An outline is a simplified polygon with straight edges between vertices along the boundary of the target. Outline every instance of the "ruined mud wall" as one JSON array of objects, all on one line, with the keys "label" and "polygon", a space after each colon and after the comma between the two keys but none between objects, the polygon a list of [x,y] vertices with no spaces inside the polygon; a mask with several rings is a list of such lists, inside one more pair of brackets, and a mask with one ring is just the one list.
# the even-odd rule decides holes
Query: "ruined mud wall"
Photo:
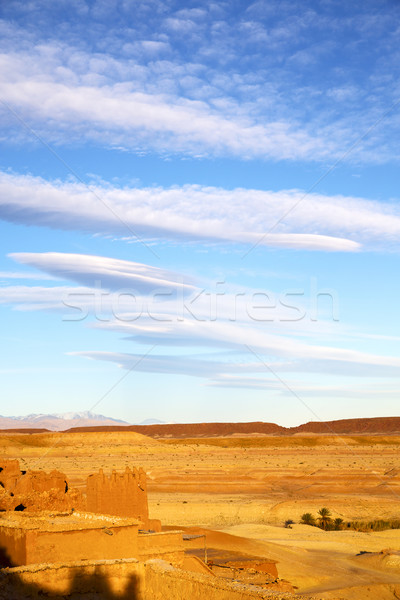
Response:
[{"label": "ruined mud wall", "polygon": [[3,459],[0,463],[0,485],[5,489],[9,489],[14,488],[18,480],[21,475],[21,472],[18,460],[11,460]]},{"label": "ruined mud wall", "polygon": [[0,460],[0,510],[28,510],[32,511],[49,510],[68,511],[74,508],[84,509],[84,503],[81,493],[76,490],[70,490],[65,474],[55,470],[48,474],[42,471],[21,471],[18,460],[4,460]]},{"label": "ruined mud wall", "polygon": [[142,468],[139,469],[127,467],[124,473],[112,472],[111,476],[106,476],[101,468],[98,474],[90,475],[87,480],[86,493],[86,510],[92,512],[100,514],[113,515],[123,517],[133,517],[139,519],[143,524],[145,528],[149,528],[149,519],[147,493],[146,474]]},{"label": "ruined mud wall", "polygon": [[28,471],[20,476],[14,485],[14,493],[20,495],[28,495],[34,493],[40,494],[54,490],[65,494],[68,490],[68,484],[65,475],[58,471],[54,470],[48,474],[41,471]]},{"label": "ruined mud wall", "polygon": [[54,470],[49,474],[42,471],[20,471],[19,460],[2,460],[0,463],[0,484],[4,489],[17,495],[18,494],[30,494],[34,492],[40,493],[47,492],[53,489],[63,492],[68,491],[68,486],[66,476],[61,472]]},{"label": "ruined mud wall", "polygon": [[0,570],[0,600],[20,600],[20,598],[43,598],[43,595],[48,595],[55,599],[68,598],[72,600],[94,600],[95,598],[111,600],[179,600],[186,598],[193,600],[304,600],[303,596],[282,593],[270,592],[258,588],[173,568],[164,561],[152,561],[144,563],[131,559],[120,561],[91,561],[81,565],[75,563],[51,565],[40,565]]}]

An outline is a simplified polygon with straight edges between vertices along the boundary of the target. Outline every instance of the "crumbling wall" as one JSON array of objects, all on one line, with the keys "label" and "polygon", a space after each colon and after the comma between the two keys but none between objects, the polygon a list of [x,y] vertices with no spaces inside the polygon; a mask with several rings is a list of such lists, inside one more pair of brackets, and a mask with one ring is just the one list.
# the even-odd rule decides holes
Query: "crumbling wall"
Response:
[{"label": "crumbling wall", "polygon": [[2,459],[0,463],[0,510],[25,510],[36,511],[47,510],[68,511],[74,508],[84,510],[84,501],[80,492],[69,488],[65,474],[55,470],[48,474],[42,471],[20,471],[19,460],[8,460]]},{"label": "crumbling wall", "polygon": [[87,479],[85,498],[79,490],[70,489],[65,474],[55,470],[48,474],[42,471],[21,471],[18,460],[1,460],[0,465],[0,510],[22,510],[39,511],[46,510],[69,511],[73,509],[84,510],[98,514],[110,515],[124,517],[133,517],[141,521],[143,529],[158,531],[162,530],[160,521],[149,518],[147,493],[146,472],[141,468],[131,470],[128,466],[123,473],[112,472],[111,476],[106,476],[100,468],[99,473],[90,475]]},{"label": "crumbling wall", "polygon": [[49,474],[42,471],[21,471],[18,460],[9,460],[3,459],[0,463],[0,485],[6,490],[15,494],[29,494],[33,492],[41,493],[55,489],[65,492],[68,488],[66,477],[63,473],[54,470]]},{"label": "crumbling wall", "polygon": [[126,467],[125,473],[118,473],[114,470],[110,476],[106,476],[101,468],[98,474],[90,475],[87,480],[86,493],[86,510],[92,512],[100,514],[113,515],[123,517],[133,517],[139,519],[142,523],[144,528],[149,529],[151,524],[156,523],[149,521],[147,494],[146,474],[142,468],[139,469]]},{"label": "crumbling wall", "polygon": [[53,470],[50,474],[40,471],[28,471],[20,476],[17,480],[14,486],[14,494],[23,495],[28,495],[34,493],[41,493],[48,492],[51,490],[56,490],[65,494],[68,490],[68,486],[66,476],[59,471]]},{"label": "crumbling wall", "polygon": [[21,475],[20,467],[18,459],[13,460],[3,459],[0,463],[0,485],[5,489],[11,489],[15,486],[18,479]]}]

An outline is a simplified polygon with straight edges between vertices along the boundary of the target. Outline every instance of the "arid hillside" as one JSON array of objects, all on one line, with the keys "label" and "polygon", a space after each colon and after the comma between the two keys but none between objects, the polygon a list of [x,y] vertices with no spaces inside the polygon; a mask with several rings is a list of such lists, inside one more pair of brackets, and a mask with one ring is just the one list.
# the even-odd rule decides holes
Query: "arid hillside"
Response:
[{"label": "arid hillside", "polygon": [[[377,417],[373,418],[347,419],[323,422],[310,422],[294,427],[284,427],[270,422],[208,423],[168,423],[144,425],[117,425],[109,424],[97,425],[88,424],[84,426],[77,426],[66,428],[64,432],[135,432],[155,438],[201,438],[239,436],[255,436],[276,435],[280,436],[311,433],[327,435],[344,434],[391,434],[400,433],[400,417]],[[54,427],[16,427],[14,422],[0,417],[0,431],[7,433],[38,433],[54,431]]]},{"label": "arid hillside", "polygon": [[170,438],[186,438],[240,435],[291,435],[299,433],[340,434],[353,434],[366,433],[370,434],[393,433],[400,433],[400,417],[378,417],[376,418],[348,419],[324,422],[310,422],[296,427],[286,428],[273,423],[260,422],[236,423],[196,423],[182,424],[178,423],[146,425],[114,426],[80,427],[69,429],[68,431],[86,432],[93,431],[133,431],[153,437]]}]

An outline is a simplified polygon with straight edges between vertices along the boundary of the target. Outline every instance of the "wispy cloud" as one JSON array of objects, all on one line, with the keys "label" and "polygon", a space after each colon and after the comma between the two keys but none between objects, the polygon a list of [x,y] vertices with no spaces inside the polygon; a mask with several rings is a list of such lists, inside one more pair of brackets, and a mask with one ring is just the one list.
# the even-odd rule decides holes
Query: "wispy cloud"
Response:
[{"label": "wispy cloud", "polygon": [[[208,385],[215,387],[232,387],[252,389],[276,390],[285,391],[279,381],[272,377],[265,365],[259,362],[253,362],[251,357],[246,358],[242,357],[227,361],[219,360],[212,357],[205,359],[201,357],[182,355],[157,354],[148,357],[141,364],[139,370],[143,372],[182,375],[196,377],[204,379]],[[280,369],[279,361],[269,359],[269,363],[273,368],[275,372],[285,373],[285,381],[287,377],[300,393],[312,396],[330,396],[359,397],[382,393],[385,396],[394,396],[398,387],[398,376],[392,383],[387,385],[383,384],[370,383],[363,385],[355,384],[338,385],[326,384],[319,385],[306,383],[300,379],[302,372],[302,361],[293,361],[291,368],[284,370]],[[104,351],[80,351],[68,353],[74,356],[79,356],[98,361],[112,362],[124,369],[129,369],[141,354],[129,353],[120,353]],[[369,357],[365,355],[364,359],[369,371],[361,376],[372,381],[379,376],[396,378],[399,366],[390,366],[391,358],[386,365],[376,365],[373,356]],[[356,365],[353,373],[355,377],[361,377]],[[314,373],[319,373],[317,363]],[[257,377],[248,375],[257,373]]]},{"label": "wispy cloud", "polygon": [[[186,375],[204,378],[209,377],[212,373],[216,374],[220,368],[224,368],[223,363],[216,363],[211,361],[181,356],[155,355],[151,354],[141,361],[136,370],[143,372],[173,374]],[[80,356],[91,359],[116,363],[120,368],[128,369],[140,358],[140,354],[117,353],[109,352],[94,351],[92,352],[71,352],[70,355],[75,356]]]},{"label": "wispy cloud", "polygon": [[[260,352],[272,357],[281,359],[285,358],[286,368],[296,371],[296,361],[317,361],[329,370],[328,364],[337,362],[364,365],[374,365],[378,367],[400,367],[400,358],[373,354],[356,350],[311,343],[295,337],[295,327],[290,336],[282,333],[272,333],[268,323],[256,323],[249,318],[246,322],[240,321],[230,322],[221,317],[215,320],[199,320],[189,317],[174,319],[160,312],[160,314],[149,317],[140,318],[140,322],[123,323],[112,319],[106,323],[97,323],[96,327],[105,330],[121,332],[130,337],[133,341],[174,345],[185,345],[189,343],[193,346],[206,343],[213,347],[241,350],[248,345]],[[287,359],[294,361],[290,366]]]},{"label": "wispy cloud", "polygon": [[[316,397],[333,398],[366,399],[370,397],[386,399],[391,398],[396,399],[398,396],[398,386],[397,382],[390,384],[380,384],[356,385],[347,383],[347,385],[319,385],[307,384],[300,380],[291,379],[290,387],[303,397]],[[237,388],[261,390],[279,392],[284,396],[291,393],[283,386],[279,380],[266,377],[249,377],[231,374],[223,374],[206,384],[213,387],[230,388]]]},{"label": "wispy cloud", "polygon": [[[261,319],[259,311],[255,317],[247,305],[243,311],[243,294],[227,294],[222,301],[218,296],[202,295],[202,290],[190,284],[185,284],[178,275],[147,265],[96,256],[50,253],[40,254],[18,253],[11,256],[24,264],[28,264],[58,277],[84,285],[83,289],[63,286],[48,288],[49,295],[43,293],[46,288],[32,288],[21,286],[2,290],[2,302],[27,303],[31,307],[36,298],[37,308],[54,307],[49,302],[56,303],[62,301],[64,308],[69,305],[64,300],[73,296],[89,296],[89,302],[95,303],[96,299],[90,292],[100,284],[111,291],[134,291],[140,295],[154,295],[159,290],[161,296],[146,306],[146,311],[130,319],[124,303],[117,305],[122,314],[117,318],[110,312],[107,319],[103,318],[93,324],[98,329],[120,332],[139,343],[155,343],[172,347],[188,345],[218,347],[228,350],[240,350],[250,345],[258,351],[274,356],[301,362],[315,360],[326,365],[334,362],[400,368],[400,358],[369,354],[358,350],[326,346],[294,337],[295,327],[299,319],[293,318],[294,327],[291,332],[279,323],[283,313],[281,306],[276,317],[277,327],[272,326],[268,313]],[[171,291],[182,289],[189,297],[171,296]],[[114,297],[109,296],[107,306],[111,310]],[[300,327],[296,333],[303,335],[308,331]],[[296,364],[291,364],[290,369],[296,369]],[[43,302],[43,296],[48,298]]]},{"label": "wispy cloud", "polygon": [[[338,343],[346,332],[346,327],[325,320],[310,322],[309,315],[298,308],[287,315],[287,303],[274,305],[269,291],[238,289],[236,294],[233,286],[227,285],[226,293],[208,291],[187,282],[179,274],[146,265],[104,257],[55,253],[16,253],[10,256],[22,263],[39,269],[56,277],[80,285],[26,286],[0,287],[0,303],[12,305],[20,310],[45,310],[62,312],[64,321],[82,321],[86,325],[106,332],[122,334],[126,343],[138,345],[153,344],[168,349],[165,355],[152,356],[142,364],[141,370],[151,372],[185,374],[208,379],[218,386],[236,384],[251,388],[269,386],[265,382],[246,378],[249,373],[265,374],[265,365],[245,350],[249,346],[273,365],[274,371],[289,374],[309,373],[367,377],[398,377],[400,362],[399,357],[366,352],[356,347],[363,347],[363,335],[358,341],[355,332],[351,332],[353,347],[349,347],[349,335],[346,341],[347,347],[341,347]],[[114,362],[124,367],[135,359],[136,354],[86,351],[81,356]],[[201,349],[206,355],[182,356],[178,354],[180,348]],[[236,376],[239,371],[244,380],[228,379],[226,375]],[[269,301],[260,309],[260,294]],[[325,342],[328,331],[330,344]],[[212,347],[214,354],[207,356]],[[218,348],[220,355],[214,353]]]},{"label": "wispy cloud", "polygon": [[153,293],[159,289],[171,291],[181,290],[183,294],[192,293],[196,288],[189,283],[184,281],[182,276],[159,268],[135,262],[99,256],[50,252],[51,253],[13,253],[8,256],[21,263],[34,267],[58,278],[69,280],[88,287],[94,288],[100,284],[107,290],[120,290],[127,289],[134,290],[139,294]]},{"label": "wispy cloud", "polygon": [[[25,311],[44,310],[49,311],[66,312],[66,299],[79,296],[81,309],[89,303],[91,307],[93,304],[93,292],[92,288],[73,286],[62,286],[60,285],[52,287],[44,286],[30,286],[26,285],[20,286],[0,286],[0,304],[12,305],[16,310]],[[83,303],[88,299],[85,304]]]},{"label": "wispy cloud", "polygon": [[[233,190],[195,185],[144,188],[116,188],[109,185],[92,185],[93,194],[85,185],[57,181],[49,182],[37,177],[13,175],[2,173],[0,177],[0,218],[10,222],[47,226],[51,228],[124,235],[131,230],[145,238],[187,241],[217,241],[253,244],[260,241],[261,245],[301,249],[351,252],[363,248],[398,248],[400,229],[400,212],[397,205],[347,196],[326,196],[319,194],[305,194],[299,190],[265,191],[239,188]],[[296,203],[297,205],[276,228],[275,225]],[[274,226],[272,234],[267,232]]]},{"label": "wispy cloud", "polygon": [[[41,270],[58,275],[53,281],[78,283],[83,285],[54,284],[50,287],[22,285],[0,285],[0,303],[12,305],[19,310],[45,309],[61,311],[66,320],[83,320],[91,316],[91,326],[119,330],[141,344],[154,337],[154,343],[165,346],[208,345],[214,342],[224,348],[243,342],[243,338],[236,342],[232,337],[234,331],[250,326],[272,335],[295,335],[317,340],[327,335],[344,335],[346,331],[338,321],[337,299],[332,290],[322,292],[329,295],[329,303],[322,312],[318,304],[319,293],[315,282],[306,290],[283,289],[277,292],[264,288],[251,288],[224,280],[198,279],[195,286],[186,275],[164,270],[148,265],[98,256],[56,253],[13,253],[10,257]],[[79,314],[74,313],[79,308]]]}]

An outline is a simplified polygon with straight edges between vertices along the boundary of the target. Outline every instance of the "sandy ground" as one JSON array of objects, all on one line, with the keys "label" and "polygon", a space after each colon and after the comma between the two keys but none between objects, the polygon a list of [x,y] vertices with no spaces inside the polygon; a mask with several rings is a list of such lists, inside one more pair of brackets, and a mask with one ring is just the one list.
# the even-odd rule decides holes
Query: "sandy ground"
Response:
[{"label": "sandy ground", "polygon": [[295,524],[291,530],[283,527],[286,518],[298,522],[305,511],[315,513],[323,506],[329,507],[334,516],[345,520],[356,519],[400,518],[400,438],[393,436],[307,436],[252,438],[220,438],[216,441],[198,440],[155,440],[132,432],[120,433],[81,433],[20,435],[0,434],[0,451],[2,456],[20,459],[22,468],[50,471],[55,468],[66,473],[72,486],[83,487],[87,476],[102,467],[106,472],[123,469],[127,466],[142,466],[148,474],[150,516],[170,526],[198,526],[214,529],[214,545],[229,549],[235,548],[248,555],[263,556],[278,560],[279,575],[297,586],[299,592],[330,599],[385,600],[400,598],[400,562],[394,554],[356,555],[362,551],[378,553],[387,548],[400,551],[400,530],[371,533],[340,531],[325,532],[315,528]]},{"label": "sandy ground", "polygon": [[[271,549],[270,554],[279,561],[278,566],[280,576],[291,581],[303,593],[318,594],[322,598],[375,598],[393,598],[400,597],[400,561],[394,561],[392,567],[385,565],[385,555],[379,553],[384,549],[400,550],[400,530],[393,530],[371,533],[343,531],[326,532],[314,527],[297,524],[290,529],[259,525],[241,525],[228,528],[223,532],[242,537],[261,541],[268,544],[279,544],[280,550]],[[296,551],[296,558],[293,562],[293,555],[287,553],[288,549]],[[360,552],[375,553],[372,557]],[[399,595],[392,594],[391,586]],[[354,589],[361,587],[361,592]]]},{"label": "sandy ground", "polygon": [[[243,556],[263,557],[276,560],[280,578],[291,582],[298,593],[318,598],[357,600],[371,599],[380,600],[400,598],[400,555],[394,555],[388,552],[380,553],[382,547],[399,547],[399,535],[397,531],[387,531],[376,534],[343,531],[333,532],[324,532],[316,528],[302,525],[294,525],[292,530],[274,526],[254,525],[240,525],[217,531],[198,528],[188,528],[190,533],[205,533],[208,550],[214,555],[217,549],[220,557],[224,556],[223,551],[230,553],[235,551]],[[197,544],[200,551],[203,547],[203,539]],[[358,554],[361,549],[372,554]]]}]

